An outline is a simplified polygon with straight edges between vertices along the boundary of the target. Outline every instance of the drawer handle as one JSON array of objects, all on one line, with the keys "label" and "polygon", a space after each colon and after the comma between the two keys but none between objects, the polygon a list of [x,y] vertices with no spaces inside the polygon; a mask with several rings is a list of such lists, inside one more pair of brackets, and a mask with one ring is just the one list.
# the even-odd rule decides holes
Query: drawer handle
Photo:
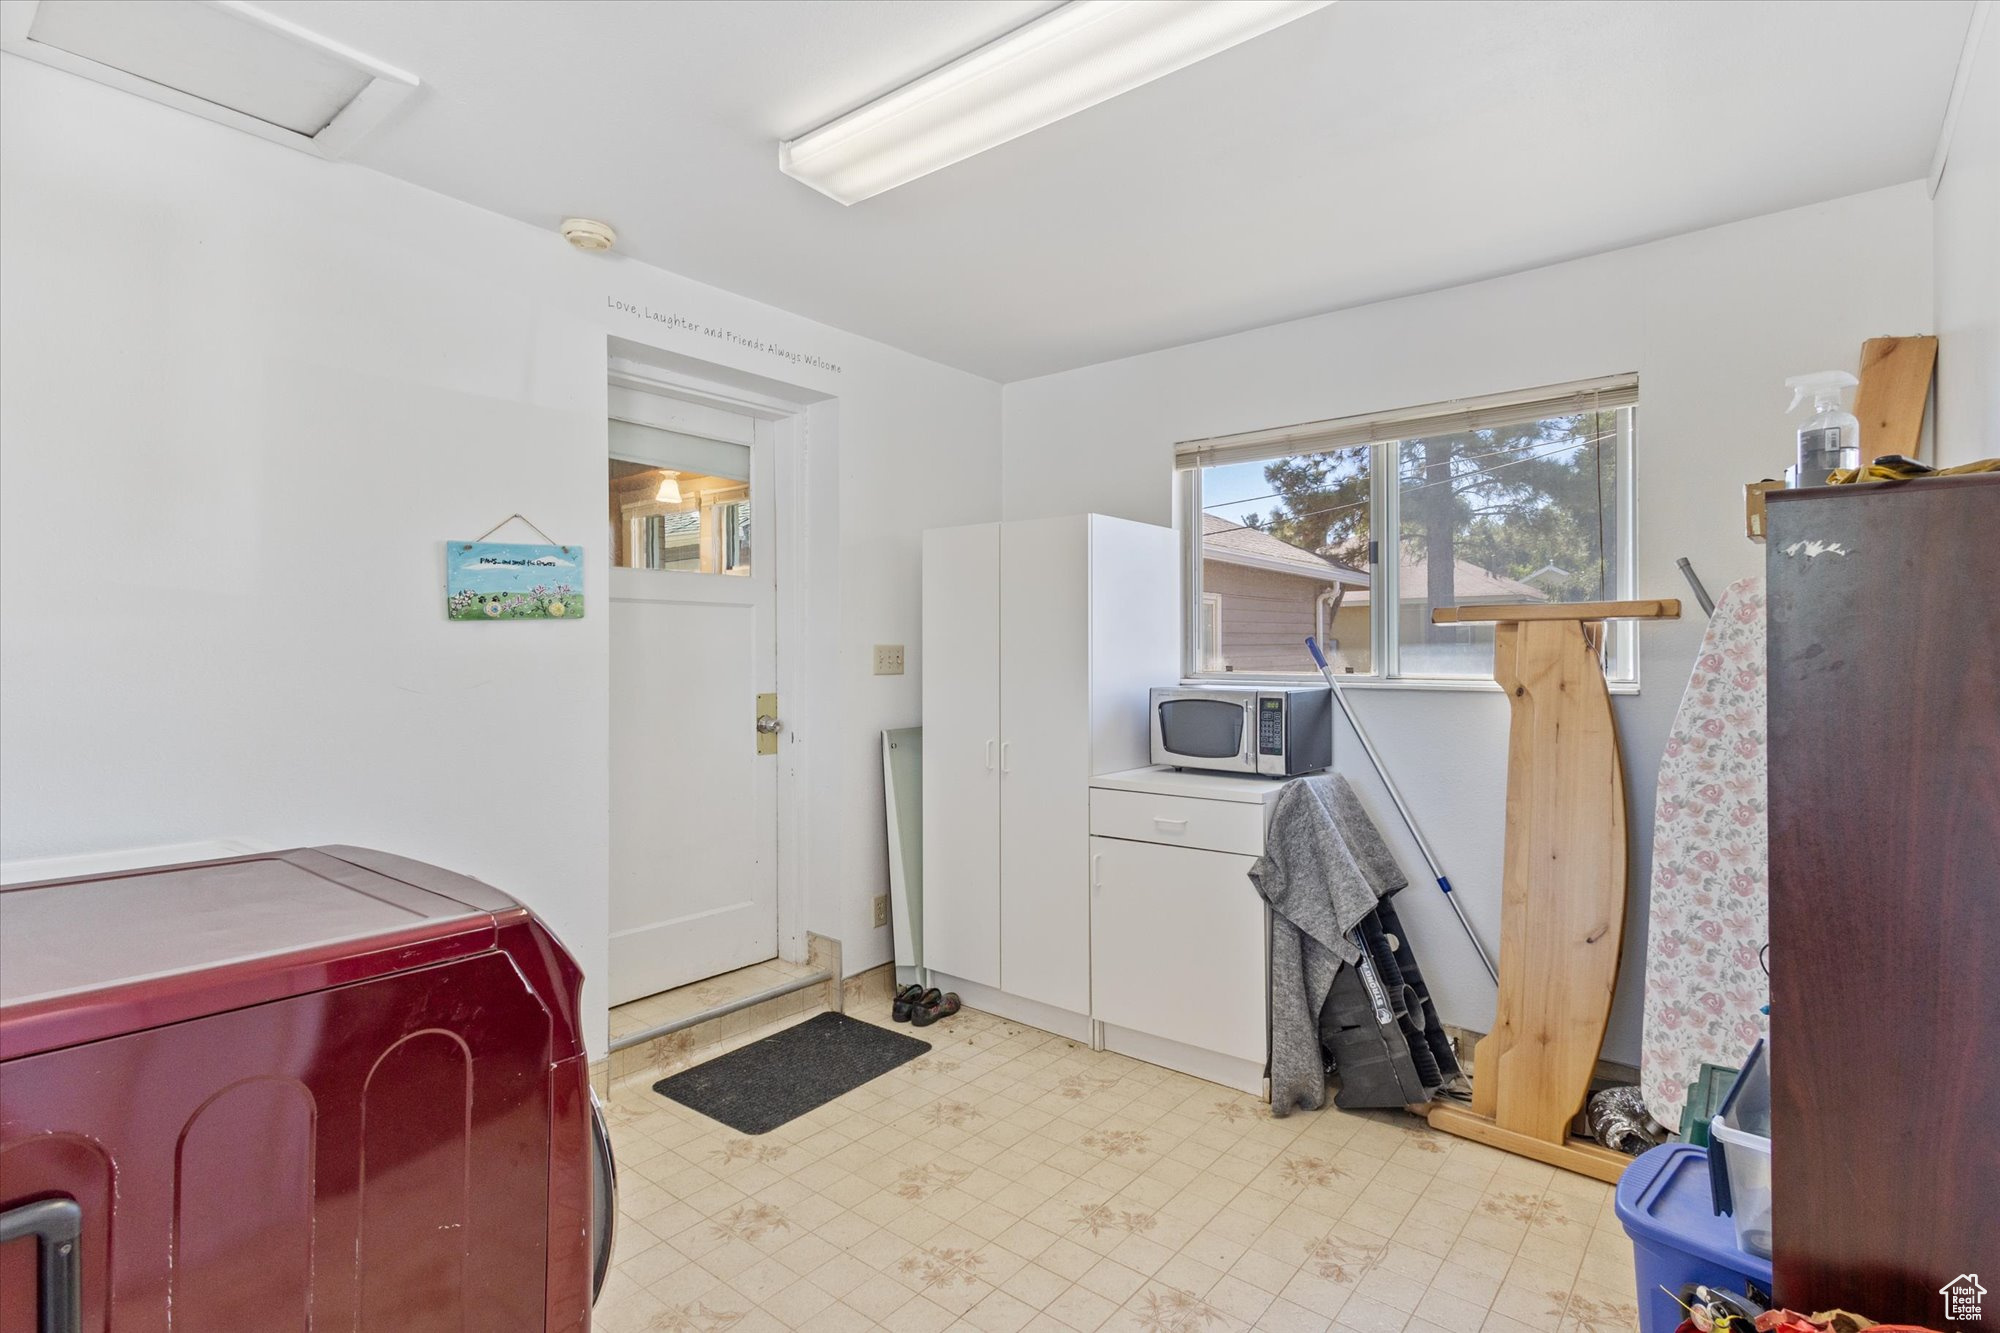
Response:
[{"label": "drawer handle", "polygon": [[1188,819],[1172,819],[1161,817],[1154,817],[1154,822],[1157,830],[1166,833],[1183,833],[1187,830]]},{"label": "drawer handle", "polygon": [[1091,859],[1091,886],[1094,891],[1101,891],[1102,883],[1101,866],[1102,868],[1102,854],[1094,854]]}]

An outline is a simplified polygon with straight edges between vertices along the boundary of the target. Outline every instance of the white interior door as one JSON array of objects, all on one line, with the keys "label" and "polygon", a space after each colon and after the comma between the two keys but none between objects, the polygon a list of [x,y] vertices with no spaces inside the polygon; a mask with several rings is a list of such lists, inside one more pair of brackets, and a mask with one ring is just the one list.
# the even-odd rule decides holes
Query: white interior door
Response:
[{"label": "white interior door", "polygon": [[612,559],[655,566],[610,569],[611,843],[609,990],[614,1005],[774,957],[777,952],[777,755],[758,753],[758,696],[776,690],[773,427],[771,423],[626,389],[613,388]]}]

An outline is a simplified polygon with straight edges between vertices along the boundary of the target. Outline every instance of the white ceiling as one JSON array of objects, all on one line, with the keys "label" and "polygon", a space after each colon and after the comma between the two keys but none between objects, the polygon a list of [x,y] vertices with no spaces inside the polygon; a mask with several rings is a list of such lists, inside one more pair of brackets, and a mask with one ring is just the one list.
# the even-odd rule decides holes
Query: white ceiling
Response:
[{"label": "white ceiling", "polygon": [[1252,42],[883,196],[847,209],[778,173],[776,145],[988,40],[1051,6],[1032,0],[789,0],[760,3],[352,3],[348,0],[265,0],[266,8],[418,75],[427,86],[409,110],[352,155],[367,166],[540,226],[575,213],[613,222],[623,254],[999,380],[1018,379],[1345,306],[1456,284],[1922,177],[1930,164],[1972,0],[1793,0],[1564,2],[1545,0],[1345,0]]}]

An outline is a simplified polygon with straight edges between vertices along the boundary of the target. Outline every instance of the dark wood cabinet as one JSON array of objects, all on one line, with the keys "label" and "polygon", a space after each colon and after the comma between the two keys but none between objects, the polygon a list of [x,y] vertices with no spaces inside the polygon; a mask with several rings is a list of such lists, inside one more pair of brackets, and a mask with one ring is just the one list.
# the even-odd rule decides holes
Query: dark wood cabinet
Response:
[{"label": "dark wood cabinet", "polygon": [[1940,1289],[1962,1274],[1984,1275],[1988,1323],[2000,1328],[2000,475],[1782,492],[1770,497],[1767,569],[1775,1288],[1779,1301],[1804,1311],[1843,1306],[1882,1321],[1951,1328]]}]

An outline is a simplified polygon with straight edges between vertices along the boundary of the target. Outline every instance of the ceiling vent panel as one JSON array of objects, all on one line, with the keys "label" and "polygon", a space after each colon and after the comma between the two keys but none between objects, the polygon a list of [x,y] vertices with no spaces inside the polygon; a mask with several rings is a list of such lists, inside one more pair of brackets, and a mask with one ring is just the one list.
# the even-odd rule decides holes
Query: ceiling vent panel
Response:
[{"label": "ceiling vent panel", "polygon": [[0,0],[0,48],[316,155],[341,157],[417,91],[415,77],[238,0]]}]

